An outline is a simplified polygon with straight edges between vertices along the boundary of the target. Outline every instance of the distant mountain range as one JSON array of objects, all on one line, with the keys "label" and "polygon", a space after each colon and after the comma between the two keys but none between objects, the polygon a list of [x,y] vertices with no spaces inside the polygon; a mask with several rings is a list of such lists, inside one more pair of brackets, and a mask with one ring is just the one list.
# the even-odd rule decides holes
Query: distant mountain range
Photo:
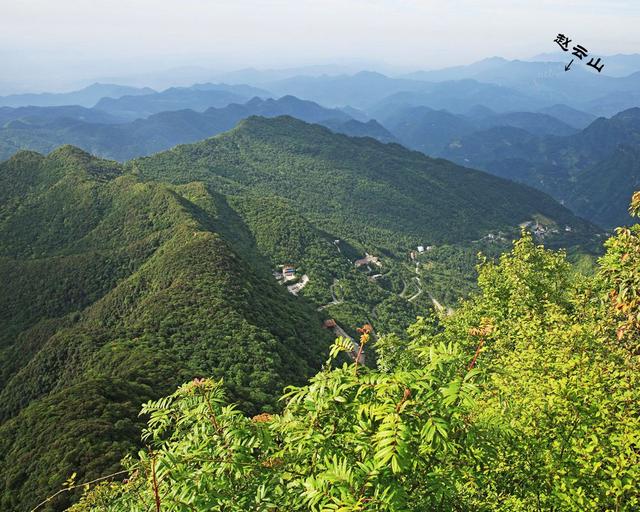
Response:
[{"label": "distant mountain range", "polygon": [[278,95],[290,94],[299,97],[312,100],[327,106],[338,107],[346,105],[364,110],[375,118],[379,110],[390,104],[424,105],[433,108],[444,108],[457,112],[467,109],[476,104],[482,104],[499,111],[518,109],[524,110],[536,106],[549,106],[545,100],[533,98],[524,93],[494,84],[483,83],[469,79],[450,81],[445,83],[431,82],[411,78],[392,78],[379,73],[363,71],[354,75],[324,76],[316,77],[302,76],[265,84],[266,88]]},{"label": "distant mountain range", "polygon": [[434,71],[416,72],[396,78],[373,72],[361,72],[354,75],[322,76],[301,76],[267,83],[263,86],[277,95],[290,94],[334,107],[349,105],[366,111],[374,117],[388,105],[424,106],[461,113],[477,104],[486,106],[498,112],[519,111],[534,111],[560,104],[598,115],[610,115],[634,105],[638,100],[637,92],[640,88],[640,71],[623,77],[602,75],[582,64],[567,72],[559,62],[527,62],[493,58],[470,65]]},{"label": "distant mountain range", "polygon": [[[602,71],[602,73],[610,76],[621,77],[627,76],[636,72],[640,71],[640,54],[637,53],[633,54],[621,54],[601,56],[605,66]],[[528,60],[535,61],[558,62],[566,62],[567,54],[559,50],[558,52],[539,54]]]},{"label": "distant mountain range", "polygon": [[[413,106],[424,106],[461,113],[475,105],[484,105],[498,112],[519,111],[536,111],[559,104],[598,115],[609,115],[637,105],[640,86],[640,55],[606,57],[605,65],[619,70],[613,74],[599,73],[579,61],[568,73],[558,60],[542,61],[507,60],[496,56],[472,64],[429,71],[418,71],[393,78],[377,72],[365,71],[354,74],[320,74],[324,71],[335,73],[338,67],[300,69],[297,76],[290,75],[297,70],[248,70],[220,75],[226,80],[250,85],[204,84],[187,87],[175,87],[159,92],[144,88],[96,84],[82,90],[63,94],[37,94],[15,95],[0,98],[0,106],[48,106],[77,105],[90,107],[101,101],[98,108],[130,120],[169,110],[190,109],[201,111],[214,106],[219,107],[232,102],[243,102],[255,96],[266,98],[292,95],[331,107],[349,106],[366,110],[372,116],[387,105],[403,103]],[[130,96],[145,96],[137,101]]]},{"label": "distant mountain range", "polygon": [[595,115],[575,109],[563,104],[556,104],[551,106],[540,109],[539,112],[542,113],[547,114],[577,129],[583,129],[596,119]]},{"label": "distant mountain range", "polygon": [[[384,142],[395,142],[395,137],[376,121],[361,122],[353,119],[342,110],[325,108],[313,102],[289,96],[276,100],[255,98],[243,104],[232,103],[221,108],[210,108],[203,112],[188,110],[166,111],[127,123],[114,123],[118,118],[99,109],[82,109],[78,107],[59,108],[54,111],[29,108],[0,110],[0,119],[10,119],[0,130],[0,159],[6,159],[20,149],[29,149],[45,153],[63,144],[73,144],[96,155],[123,161],[134,157],[148,155],[182,143],[195,142],[233,128],[239,121],[253,115],[271,117],[289,115],[305,121],[323,124],[337,132],[355,136],[369,136]],[[123,97],[128,103],[134,97]],[[115,108],[114,113],[122,113]]]},{"label": "distant mountain range", "polygon": [[378,119],[403,145],[430,155],[443,157],[463,165],[484,170],[499,176],[531,185],[552,195],[580,215],[604,227],[617,226],[631,221],[625,208],[633,192],[640,187],[640,176],[634,159],[640,146],[640,108],[633,108],[619,113],[609,119],[599,118],[564,105],[555,105],[532,112],[497,113],[484,106],[475,106],[462,115],[443,110],[436,110],[423,106],[406,106],[400,105],[388,104],[376,112]]},{"label": "distant mountain range", "polygon": [[403,78],[433,82],[455,81],[472,79],[484,83],[494,84],[517,91],[529,97],[533,102],[560,103],[601,115],[611,115],[630,106],[620,96],[634,93],[640,89],[640,68],[625,76],[608,76],[597,72],[578,61],[568,73],[560,62],[534,62],[515,60],[510,60],[494,57],[466,66],[460,66],[433,71],[424,71],[412,73]]},{"label": "distant mountain range", "polygon": [[536,110],[549,105],[547,100],[532,97],[515,89],[493,84],[484,83],[469,79],[431,83],[423,82],[417,82],[424,84],[419,91],[405,91],[395,92],[368,106],[365,110],[375,117],[382,117],[384,113],[402,106],[425,106],[435,109],[444,109],[456,113],[463,113],[478,105],[486,107],[497,112],[524,111]]},{"label": "distant mountain range", "polygon": [[[596,191],[598,187],[585,182],[596,178],[600,164],[611,172],[615,161],[628,166],[636,144],[626,141],[628,127],[619,128],[614,121],[599,131],[599,137],[616,141],[616,146],[592,153],[576,150],[574,141],[589,133],[603,115],[619,120],[619,112],[631,111],[640,104],[640,71],[636,70],[640,55],[606,57],[614,72],[601,74],[579,62],[567,72],[557,54],[547,60],[520,61],[495,57],[467,65],[392,77],[366,70],[355,74],[326,75],[339,68],[316,68],[307,75],[290,76],[295,70],[285,72],[248,70],[227,76],[231,79],[246,79],[247,84],[201,83],[186,87],[175,87],[157,92],[150,89],[100,84],[66,94],[17,95],[0,98],[0,110],[0,158],[6,158],[23,148],[46,152],[68,142],[98,155],[122,161],[209,137],[232,128],[241,120],[253,115],[272,117],[286,115],[325,126],[338,133],[371,137],[383,142],[398,142],[427,154],[442,157],[540,188],[605,227],[625,221],[625,212],[607,213],[590,205],[589,197],[574,197],[569,190]],[[620,178],[620,194],[627,194],[631,182]],[[627,148],[615,154],[618,144]]]},{"label": "distant mountain range", "polygon": [[95,108],[127,120],[133,120],[146,117],[161,112],[189,109],[201,112],[213,107],[223,107],[231,103],[242,103],[253,97],[270,97],[271,93],[261,89],[245,85],[209,84],[198,84],[188,87],[175,87],[159,92],[155,92],[143,95],[128,95],[117,98],[104,98],[96,103]]},{"label": "distant mountain range", "polygon": [[[423,152],[430,155],[439,156],[443,154],[447,145],[453,141],[476,132],[504,126],[522,129],[534,135],[569,135],[575,133],[578,129],[546,113],[540,112],[519,112],[497,113],[484,106],[475,106],[463,114],[454,114],[446,110],[435,110],[424,106],[408,107],[388,105],[378,112],[378,119],[406,146]],[[556,112],[576,123],[593,117],[561,105],[544,110],[548,112]]]},{"label": "distant mountain range", "polygon": [[119,117],[114,116],[104,111],[93,108],[88,108],[75,105],[61,106],[40,107],[36,106],[18,107],[0,107],[0,127],[16,121],[26,125],[31,124],[43,124],[49,122],[53,122],[62,119],[70,119],[92,123],[102,123],[115,124],[124,121]]},{"label": "distant mountain range", "polygon": [[103,98],[118,98],[127,95],[133,96],[153,93],[156,92],[149,88],[140,88],[118,85],[96,83],[79,90],[66,93],[44,93],[18,94],[0,97],[0,106],[14,107],[31,106],[60,106],[77,105],[87,107],[92,107]]},{"label": "distant mountain range", "polygon": [[299,76],[264,84],[268,89],[277,95],[292,95],[314,101],[330,107],[336,107],[348,105],[358,108],[364,108],[369,107],[393,93],[404,91],[420,91],[429,86],[425,83],[415,80],[391,78],[380,73],[363,71],[353,75],[319,76]]},{"label": "distant mountain range", "polygon": [[633,192],[640,187],[640,175],[636,157],[640,148],[640,108],[634,108],[619,113],[609,119],[599,118],[583,130],[568,136],[540,136],[519,128],[510,126],[497,127],[471,133],[451,141],[441,155],[464,165],[486,170],[500,176],[526,183],[547,192],[565,203],[577,213],[605,227],[620,225],[631,221],[625,208]]}]

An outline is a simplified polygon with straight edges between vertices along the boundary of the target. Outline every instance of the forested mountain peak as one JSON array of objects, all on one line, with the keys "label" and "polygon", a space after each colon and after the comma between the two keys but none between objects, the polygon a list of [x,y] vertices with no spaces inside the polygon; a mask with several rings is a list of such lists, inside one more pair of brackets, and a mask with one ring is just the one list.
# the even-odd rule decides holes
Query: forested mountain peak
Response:
[{"label": "forested mountain peak", "polygon": [[17,166],[23,163],[34,161],[40,161],[46,158],[44,155],[36,151],[30,150],[19,150],[6,161],[7,165],[13,166]]},{"label": "forested mountain peak", "polygon": [[[23,194],[47,193],[54,195],[60,191],[61,195],[56,198],[55,202],[67,200],[61,191],[64,186],[54,187],[55,184],[65,180],[68,184],[72,183],[87,182],[110,180],[122,174],[122,168],[118,163],[97,158],[78,148],[70,145],[66,145],[58,148],[46,156],[32,151],[20,151],[7,161],[0,163],[0,202],[9,201],[4,207],[8,210],[12,208],[10,200],[24,202]],[[52,218],[45,216],[40,218],[36,215],[33,221],[37,224],[51,222]],[[1,223],[0,228],[5,227],[6,223]]]},{"label": "forested mountain peak", "polygon": [[228,191],[253,190],[285,197],[294,201],[298,209],[324,229],[354,242],[374,243],[391,250],[406,250],[419,242],[469,240],[480,238],[492,230],[517,228],[518,223],[530,221],[537,213],[553,219],[560,225],[571,225],[586,235],[592,228],[545,195],[526,187],[439,159],[434,159],[396,144],[384,144],[370,138],[355,138],[333,133],[328,129],[286,116],[267,118],[252,116],[242,121],[231,131],[195,144],[179,146],[169,151],[130,162],[132,168],[144,177],[180,183],[196,180],[206,181]]},{"label": "forested mountain peak", "polygon": [[58,168],[63,170],[68,173],[83,173],[94,179],[105,180],[111,179],[121,174],[122,170],[121,165],[117,162],[98,158],[83,150],[75,146],[67,144],[59,147],[47,155],[43,163],[49,168]]}]

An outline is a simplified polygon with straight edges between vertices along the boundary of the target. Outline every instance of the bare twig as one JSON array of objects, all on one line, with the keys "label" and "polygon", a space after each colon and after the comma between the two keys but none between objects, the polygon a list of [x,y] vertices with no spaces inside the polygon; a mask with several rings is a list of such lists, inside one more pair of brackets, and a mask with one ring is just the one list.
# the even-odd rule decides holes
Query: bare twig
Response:
[{"label": "bare twig", "polygon": [[65,492],[68,492],[77,488],[82,487],[96,483],[123,474],[130,472],[127,470],[122,470],[84,483],[80,484],[76,484],[59,490],[55,493],[44,500],[33,508],[30,512],[34,512],[52,500],[59,495]]}]

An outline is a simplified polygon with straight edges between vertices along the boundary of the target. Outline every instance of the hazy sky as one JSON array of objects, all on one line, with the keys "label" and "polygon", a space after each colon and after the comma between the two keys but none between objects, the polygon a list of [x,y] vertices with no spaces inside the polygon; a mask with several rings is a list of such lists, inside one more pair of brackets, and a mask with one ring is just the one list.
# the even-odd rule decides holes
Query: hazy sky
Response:
[{"label": "hazy sky", "polygon": [[640,0],[615,1],[569,0],[509,0],[188,0],[0,0],[0,84],[17,88],[37,88],[47,83],[55,84],[183,66],[199,66],[219,70],[249,67],[267,68],[326,63],[368,63],[370,68],[384,64],[400,68],[425,69],[470,62],[492,55],[521,58],[556,50],[552,39],[560,31],[589,49],[593,55],[640,52]]}]

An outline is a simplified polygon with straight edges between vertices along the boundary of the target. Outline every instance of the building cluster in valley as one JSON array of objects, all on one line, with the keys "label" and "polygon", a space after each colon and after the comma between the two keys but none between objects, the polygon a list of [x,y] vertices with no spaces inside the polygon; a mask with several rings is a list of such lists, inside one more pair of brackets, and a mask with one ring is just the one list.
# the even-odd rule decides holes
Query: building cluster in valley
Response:
[{"label": "building cluster in valley", "polygon": [[282,284],[296,279],[296,270],[294,266],[288,265],[280,265],[273,273],[274,278]]},{"label": "building cluster in valley", "polygon": [[369,266],[373,264],[381,268],[382,263],[378,257],[368,254],[370,253],[365,253],[365,257],[360,259],[355,260],[354,264],[356,268],[363,266]]},{"label": "building cluster in valley", "polygon": [[287,290],[294,295],[296,295],[309,283],[309,277],[305,274],[302,275],[299,280],[294,266],[285,264],[286,265],[280,265],[273,273],[274,278],[281,284],[293,283],[288,285],[287,286]]},{"label": "building cluster in valley", "polygon": [[[556,234],[560,232],[560,228],[556,224],[552,222],[544,223],[537,219],[528,221],[519,224],[520,228],[528,229],[533,235],[537,239],[541,241],[544,240],[545,236],[551,234]],[[572,232],[573,228],[566,224],[563,228],[565,232]]]},{"label": "building cluster in valley", "polygon": [[473,241],[473,243],[486,242],[495,243],[500,242],[504,242],[508,241],[507,233],[500,231],[496,233],[489,233],[481,238]]},{"label": "building cluster in valley", "polygon": [[425,246],[421,245],[418,245],[415,250],[410,251],[409,256],[412,261],[417,260],[415,259],[419,256],[417,255],[433,250],[434,246],[429,245]]},{"label": "building cluster in valley", "polygon": [[303,274],[298,282],[294,284],[287,286],[287,290],[292,294],[297,296],[300,291],[306,286],[309,281],[309,277],[305,274]]}]

